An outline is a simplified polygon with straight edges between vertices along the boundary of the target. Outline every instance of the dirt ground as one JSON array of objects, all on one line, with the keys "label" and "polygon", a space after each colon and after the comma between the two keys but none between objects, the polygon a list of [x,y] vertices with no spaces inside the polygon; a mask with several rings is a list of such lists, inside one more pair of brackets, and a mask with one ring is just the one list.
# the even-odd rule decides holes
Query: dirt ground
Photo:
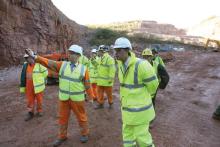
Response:
[{"label": "dirt ground", "polygon": [[[220,102],[220,52],[189,51],[183,52],[174,53],[175,60],[167,64],[167,68],[170,75],[170,82],[167,88],[158,92],[156,106],[157,117],[151,130],[155,145],[158,147],[220,147],[220,122],[216,121],[211,118],[213,112]],[[26,113],[26,103],[24,95],[19,94],[18,84],[19,80],[18,76],[22,67],[14,67],[7,69],[0,70],[0,147],[51,147],[54,140],[56,139],[58,130],[57,119],[58,86],[48,86],[45,92],[43,108],[44,108],[44,116],[41,118],[35,118],[28,122],[24,122],[24,117]],[[94,110],[91,103],[86,103],[91,133],[87,144],[81,144],[79,141],[80,133],[73,113],[69,123],[68,134],[68,140],[61,147],[122,147],[121,124],[121,120],[119,96],[119,87],[117,81],[114,88],[114,109],[105,108],[101,110]]]}]

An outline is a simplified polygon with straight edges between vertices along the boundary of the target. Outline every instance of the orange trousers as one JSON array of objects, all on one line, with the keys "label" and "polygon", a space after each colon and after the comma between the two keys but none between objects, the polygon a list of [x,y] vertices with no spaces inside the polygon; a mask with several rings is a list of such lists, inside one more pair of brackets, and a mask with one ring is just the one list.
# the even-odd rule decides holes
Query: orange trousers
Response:
[{"label": "orange trousers", "polygon": [[85,109],[85,102],[83,101],[78,102],[70,100],[66,100],[68,101],[59,101],[59,123],[60,127],[59,134],[59,138],[64,139],[62,138],[67,138],[67,133],[68,123],[70,115],[71,110],[72,110],[76,117],[79,125],[81,129],[81,135],[88,135],[89,133],[88,123],[87,119],[87,115]]},{"label": "orange trousers", "polygon": [[32,80],[27,80],[26,83],[26,90],[27,106],[28,112],[33,112],[34,114],[35,102],[36,100],[37,104],[37,112],[42,112],[42,104],[43,96],[43,92],[42,92],[35,94],[34,92],[34,88]]},{"label": "orange trousers", "polygon": [[108,98],[108,103],[111,104],[113,103],[112,90],[112,86],[97,86],[98,101],[99,104],[104,104],[104,94],[105,92]]},{"label": "orange trousers", "polygon": [[94,99],[92,100],[97,100],[98,95],[97,94],[97,83],[91,83],[93,95],[94,95]]}]

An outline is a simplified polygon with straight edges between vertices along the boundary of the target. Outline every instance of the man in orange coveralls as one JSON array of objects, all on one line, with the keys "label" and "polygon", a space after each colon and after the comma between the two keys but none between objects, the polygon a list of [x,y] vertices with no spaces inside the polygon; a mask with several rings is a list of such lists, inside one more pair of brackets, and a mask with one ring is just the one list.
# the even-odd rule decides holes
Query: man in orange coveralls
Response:
[{"label": "man in orange coveralls", "polygon": [[90,87],[89,75],[88,71],[85,66],[79,63],[78,60],[79,58],[82,54],[82,47],[81,47],[77,45],[72,45],[69,49],[69,62],[63,61],[57,61],[49,60],[45,58],[39,56],[31,55],[31,50],[26,50],[26,53],[32,56],[35,60],[37,62],[43,65],[52,70],[59,72],[59,123],[60,127],[59,134],[59,138],[54,142],[53,146],[56,147],[61,145],[67,138],[67,132],[68,122],[70,114],[71,109],[76,116],[76,117],[81,128],[81,134],[80,141],[85,144],[88,140],[89,131],[86,111],[85,110],[85,97],[84,93],[85,89],[91,100],[94,98],[92,91]]},{"label": "man in orange coveralls", "polygon": [[45,78],[47,77],[48,73],[47,69],[43,66],[38,63],[35,63],[35,61],[29,55],[25,54],[24,57],[26,61],[27,62],[24,62],[22,69],[20,81],[20,91],[21,93],[25,93],[27,98],[27,105],[28,113],[26,117],[25,116],[25,121],[29,121],[30,120],[34,117],[34,113],[35,101],[36,99],[37,105],[37,111],[36,116],[41,117],[42,115],[42,106],[43,92],[45,88]]}]

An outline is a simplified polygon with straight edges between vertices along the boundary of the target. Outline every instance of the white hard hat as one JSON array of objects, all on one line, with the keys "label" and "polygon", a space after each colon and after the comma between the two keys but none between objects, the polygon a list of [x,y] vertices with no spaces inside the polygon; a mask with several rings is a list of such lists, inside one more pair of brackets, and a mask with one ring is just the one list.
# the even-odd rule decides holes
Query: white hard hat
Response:
[{"label": "white hard hat", "polygon": [[29,55],[25,53],[23,57],[25,58],[29,57]]},{"label": "white hard hat", "polygon": [[116,39],[114,46],[114,49],[121,48],[125,48],[123,49],[127,48],[131,50],[132,50],[132,47],[130,42],[127,38],[123,37],[119,37],[121,38]]},{"label": "white hard hat", "polygon": [[109,51],[109,46],[105,45],[100,45],[98,49],[98,51],[102,51],[106,52]]},{"label": "white hard hat", "polygon": [[92,49],[91,51],[92,53],[96,53],[98,51],[96,49]]},{"label": "white hard hat", "polygon": [[74,51],[72,52],[79,53],[81,56],[82,54],[83,48],[81,46],[77,45],[71,45],[69,49],[69,51]]}]

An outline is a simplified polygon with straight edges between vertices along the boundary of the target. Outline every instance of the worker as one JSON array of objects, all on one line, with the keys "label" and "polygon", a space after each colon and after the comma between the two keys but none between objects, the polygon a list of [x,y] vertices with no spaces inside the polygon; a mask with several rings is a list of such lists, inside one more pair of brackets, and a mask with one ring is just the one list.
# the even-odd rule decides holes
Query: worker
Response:
[{"label": "worker", "polygon": [[136,58],[134,53],[132,51],[132,47],[130,42],[127,38],[121,37],[116,40],[114,45],[115,53],[118,64],[118,77],[120,84],[120,96],[122,116],[123,129],[122,127],[123,145],[125,147],[131,147],[135,146],[144,147],[153,147],[153,141],[151,135],[149,131],[149,122],[154,119],[155,113],[151,98],[151,95],[155,93],[158,86],[158,80],[155,73],[153,68],[147,61]]},{"label": "worker", "polygon": [[24,58],[26,61],[27,62],[24,62],[21,74],[20,83],[20,92],[26,94],[27,101],[27,105],[28,113],[26,117],[25,116],[25,121],[27,121],[31,120],[34,116],[35,101],[36,99],[37,105],[37,111],[36,116],[40,117],[43,115],[42,110],[43,90],[44,92],[45,86],[45,80],[48,74],[48,72],[46,68],[38,63],[35,63],[34,59],[32,58],[27,54],[26,55],[25,53]]},{"label": "worker", "polygon": [[115,67],[115,61],[108,53],[109,47],[105,45],[100,45],[98,49],[98,54],[100,57],[98,64],[97,73],[97,89],[98,95],[97,104],[95,107],[95,109],[99,109],[104,107],[104,93],[106,93],[108,100],[109,108],[112,108],[113,101],[112,90],[114,82],[116,68]]},{"label": "worker", "polygon": [[84,65],[88,68],[89,60],[86,56],[82,54],[82,56],[80,56],[79,60],[79,64],[80,63]]},{"label": "worker", "polygon": [[[156,74],[159,82],[159,86],[158,88],[164,89],[166,86],[169,80],[169,76],[165,68],[165,66],[162,59],[158,56],[159,55],[154,56],[151,49],[147,48],[142,51],[142,57],[148,61],[153,67]],[[156,93],[152,95],[152,101],[155,108],[155,104],[156,96],[158,90],[156,90]]]},{"label": "worker", "polygon": [[92,52],[91,57],[89,61],[89,67],[88,65],[89,69],[89,72],[90,80],[92,88],[92,89],[94,96],[94,101],[97,101],[97,96],[98,98],[97,93],[97,80],[96,82],[97,76],[97,72],[98,60],[97,62],[98,58],[97,53],[97,49],[92,49],[91,52],[91,54]]},{"label": "worker", "polygon": [[157,50],[154,48],[151,49],[153,56],[153,60],[157,61],[159,64],[165,67],[165,65],[162,59],[159,55]]},{"label": "worker", "polygon": [[216,110],[213,114],[213,119],[220,120],[220,105],[219,105]]},{"label": "worker", "polygon": [[[60,128],[59,135],[58,139],[54,142],[54,147],[60,146],[67,138],[67,130],[70,113],[71,109],[75,115],[81,129],[81,134],[80,141],[85,144],[88,140],[89,130],[86,110],[85,109],[85,97],[84,93],[85,89],[86,91],[92,100],[94,97],[90,88],[89,75],[87,68],[83,65],[78,62],[79,57],[82,55],[82,47],[81,47],[77,45],[71,45],[68,51],[69,55],[69,62],[65,61],[57,61],[49,60],[40,56],[33,56],[36,62],[40,63],[50,69],[59,72],[59,122]],[[30,55],[30,51],[27,50],[26,53],[27,51]]]}]

